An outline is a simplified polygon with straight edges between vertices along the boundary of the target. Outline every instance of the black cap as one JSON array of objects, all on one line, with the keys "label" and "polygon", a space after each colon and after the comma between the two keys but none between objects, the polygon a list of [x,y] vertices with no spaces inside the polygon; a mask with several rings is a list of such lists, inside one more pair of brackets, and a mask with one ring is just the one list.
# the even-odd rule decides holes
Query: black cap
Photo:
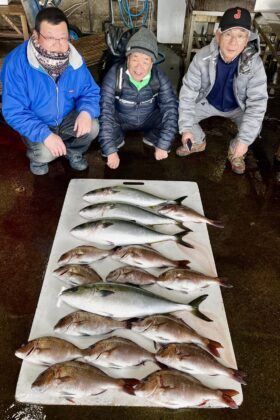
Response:
[{"label": "black cap", "polygon": [[249,31],[250,31],[251,25],[251,17],[250,12],[246,9],[239,7],[235,7],[233,8],[227,9],[223,15],[220,20],[219,29],[220,27],[221,32],[223,32],[232,28],[238,27],[239,28],[243,28]]}]

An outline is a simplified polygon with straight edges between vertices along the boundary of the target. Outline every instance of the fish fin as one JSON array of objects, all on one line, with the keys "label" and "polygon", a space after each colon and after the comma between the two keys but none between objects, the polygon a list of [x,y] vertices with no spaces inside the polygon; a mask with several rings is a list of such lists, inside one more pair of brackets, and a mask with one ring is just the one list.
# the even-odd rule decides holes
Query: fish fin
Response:
[{"label": "fish fin", "polygon": [[183,238],[188,232],[186,234],[185,230],[184,232],[181,232],[174,235],[176,238],[176,242],[179,244],[183,245],[184,247],[193,248],[194,248],[194,246],[184,241]]},{"label": "fish fin", "polygon": [[177,204],[180,204],[189,196],[185,195],[187,196],[183,196],[178,198],[174,200]]},{"label": "fish fin", "polygon": [[216,341],[208,339],[208,341],[207,348],[210,353],[217,357],[220,357],[219,350],[218,352],[217,348],[223,348],[222,344]]},{"label": "fish fin", "polygon": [[227,288],[231,288],[234,286],[232,285],[229,283],[228,284],[228,279],[226,278],[221,277],[223,278],[219,278],[219,282],[220,286],[222,286]]},{"label": "fish fin", "polygon": [[61,377],[57,379],[60,383],[69,382],[67,381],[72,380],[72,377],[70,376],[63,376],[65,377]]},{"label": "fish fin", "polygon": [[129,394],[131,395],[135,395],[134,388],[134,387],[140,383],[140,380],[133,378],[129,379],[123,379],[119,380],[121,381],[122,388],[124,392]]},{"label": "fish fin", "polygon": [[237,409],[238,407],[238,406],[232,398],[232,396],[239,394],[239,392],[235,390],[230,389],[228,390],[227,390],[224,389],[219,391],[222,393],[222,399],[228,407],[232,408],[233,409]]},{"label": "fish fin", "polygon": [[177,222],[176,225],[181,229],[187,233],[189,233],[193,232],[193,230],[187,227],[182,223],[184,222]]},{"label": "fish fin", "polygon": [[90,394],[94,396],[100,395],[106,392],[108,390],[105,389],[100,392],[95,394]]},{"label": "fish fin", "polygon": [[233,368],[232,372],[233,371],[232,375],[233,379],[234,379],[240,383],[244,385],[247,385],[246,381],[243,379],[246,378],[247,374],[244,372],[240,370],[234,370]]},{"label": "fish fin", "polygon": [[192,313],[199,318],[203,320],[208,322],[212,322],[213,321],[201,312],[199,310],[199,305],[209,296],[206,294],[195,299],[188,304],[189,305],[192,307]]},{"label": "fish fin", "polygon": [[74,399],[69,397],[65,397],[65,400],[73,404],[77,404],[76,403]]},{"label": "fish fin", "polygon": [[188,266],[190,263],[190,261],[188,260],[178,260],[177,262],[176,260],[177,267],[185,268],[190,269],[190,267]]},{"label": "fish fin", "polygon": [[218,220],[214,220],[208,219],[208,224],[209,224],[218,228],[224,228],[224,224],[220,221]]},{"label": "fish fin", "polygon": [[107,221],[103,221],[101,222],[103,227],[104,227],[104,229],[108,228],[114,225],[114,223],[112,222]]},{"label": "fish fin", "polygon": [[204,400],[200,403],[196,406],[198,407],[202,407],[206,405],[209,401],[209,399],[206,399]]},{"label": "fish fin", "polygon": [[111,295],[115,293],[114,291],[106,290],[102,290],[102,289],[98,291],[98,294],[102,297],[106,297]]},{"label": "fish fin", "polygon": [[155,364],[161,369],[166,369],[169,367],[161,362],[157,361],[156,361]]}]

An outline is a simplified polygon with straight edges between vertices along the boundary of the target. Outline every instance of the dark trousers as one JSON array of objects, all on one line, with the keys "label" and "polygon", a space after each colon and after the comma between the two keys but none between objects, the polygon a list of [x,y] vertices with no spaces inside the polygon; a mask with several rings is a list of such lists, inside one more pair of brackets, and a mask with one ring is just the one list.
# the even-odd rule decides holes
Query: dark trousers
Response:
[{"label": "dark trousers", "polygon": [[[79,112],[75,111],[71,111],[63,120],[59,126],[53,127],[51,126],[49,127],[52,132],[60,136],[65,144],[67,152],[67,157],[73,157],[76,155],[81,155],[87,151],[92,141],[97,137],[99,130],[99,124],[97,119],[92,120],[92,129],[89,133],[77,138],[74,129],[74,125]],[[33,142],[22,135],[22,139],[25,144],[27,148],[26,154],[30,161],[41,163],[47,163],[52,161],[56,159],[44,144],[43,142]]]},{"label": "dark trousers", "polygon": [[113,128],[113,138],[117,146],[123,143],[126,130],[127,131],[140,131],[144,132],[144,137],[156,146],[162,127],[162,117],[159,110],[157,109],[151,113],[143,122],[139,123],[127,121],[127,117],[121,114],[116,112],[117,116]]}]

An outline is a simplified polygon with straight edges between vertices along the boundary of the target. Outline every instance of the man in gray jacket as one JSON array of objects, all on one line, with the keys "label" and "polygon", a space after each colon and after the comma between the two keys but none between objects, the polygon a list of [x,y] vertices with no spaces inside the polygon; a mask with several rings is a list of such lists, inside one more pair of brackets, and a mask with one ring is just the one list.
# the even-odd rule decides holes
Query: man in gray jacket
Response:
[{"label": "man in gray jacket", "polygon": [[228,118],[236,123],[238,130],[236,137],[230,141],[228,156],[233,172],[240,174],[245,173],[245,165],[244,158],[249,146],[253,143],[260,132],[267,104],[267,92],[266,75],[262,61],[259,55],[259,41],[258,36],[250,31],[251,23],[251,16],[247,9],[235,7],[225,11],[221,18],[219,28],[210,45],[204,47],[196,54],[189,67],[188,71],[184,77],[179,100],[179,130],[182,137],[182,146],[176,149],[176,154],[181,157],[190,155],[192,153],[204,151],[206,146],[205,134],[199,125],[200,121],[212,116],[220,116]]}]

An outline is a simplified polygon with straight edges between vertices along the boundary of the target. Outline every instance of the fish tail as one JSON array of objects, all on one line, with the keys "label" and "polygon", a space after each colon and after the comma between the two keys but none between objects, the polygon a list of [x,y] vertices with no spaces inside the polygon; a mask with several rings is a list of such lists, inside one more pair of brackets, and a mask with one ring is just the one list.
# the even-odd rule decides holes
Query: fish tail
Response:
[{"label": "fish tail", "polygon": [[191,311],[194,315],[203,320],[208,322],[212,322],[213,321],[201,312],[199,310],[199,305],[209,296],[206,294],[195,299],[188,304],[189,305],[192,307],[192,311]]},{"label": "fish tail", "polygon": [[223,348],[222,344],[216,341],[208,339],[207,348],[210,353],[217,357],[220,357],[219,351],[217,349],[219,348]]},{"label": "fish tail", "polygon": [[123,391],[131,395],[135,395],[135,392],[134,387],[140,383],[140,380],[133,378],[129,379],[120,379],[119,382],[122,387]]},{"label": "fish tail", "polygon": [[185,195],[187,196],[182,196],[174,200],[177,204],[180,204],[189,196]]},{"label": "fish tail", "polygon": [[184,246],[184,247],[193,248],[194,248],[194,246],[184,241],[183,238],[187,233],[184,231],[185,232],[181,232],[174,235],[176,238],[176,242]]},{"label": "fish tail", "polygon": [[188,228],[181,222],[177,222],[176,225],[181,229],[185,231],[185,233],[189,233],[194,231],[193,230],[189,228]]},{"label": "fish tail", "polygon": [[240,370],[238,370],[232,369],[232,375],[233,379],[234,379],[238,382],[244,385],[248,385],[247,384],[244,378],[246,378],[247,374],[244,372]]},{"label": "fish tail", "polygon": [[208,222],[209,224],[218,228],[224,228],[224,224],[220,221],[218,220],[214,220],[208,219]]},{"label": "fish tail", "polygon": [[228,279],[223,277],[221,278],[219,278],[219,282],[220,286],[222,286],[226,288],[232,288],[233,286],[234,285],[230,284]]},{"label": "fish tail", "polygon": [[186,268],[190,269],[190,267],[188,267],[188,266],[190,262],[189,260],[178,260],[177,262],[176,260],[176,265],[177,267]]},{"label": "fish tail", "polygon": [[139,321],[140,319],[141,318],[133,317],[135,318],[131,318],[125,321],[124,321],[126,326],[124,327],[127,329],[132,329],[134,323]]},{"label": "fish tail", "polygon": [[238,406],[234,400],[233,401],[232,396],[239,394],[239,392],[235,390],[229,389],[224,389],[219,391],[222,393],[221,397],[225,404],[229,407],[233,409],[237,409],[238,407]]}]

